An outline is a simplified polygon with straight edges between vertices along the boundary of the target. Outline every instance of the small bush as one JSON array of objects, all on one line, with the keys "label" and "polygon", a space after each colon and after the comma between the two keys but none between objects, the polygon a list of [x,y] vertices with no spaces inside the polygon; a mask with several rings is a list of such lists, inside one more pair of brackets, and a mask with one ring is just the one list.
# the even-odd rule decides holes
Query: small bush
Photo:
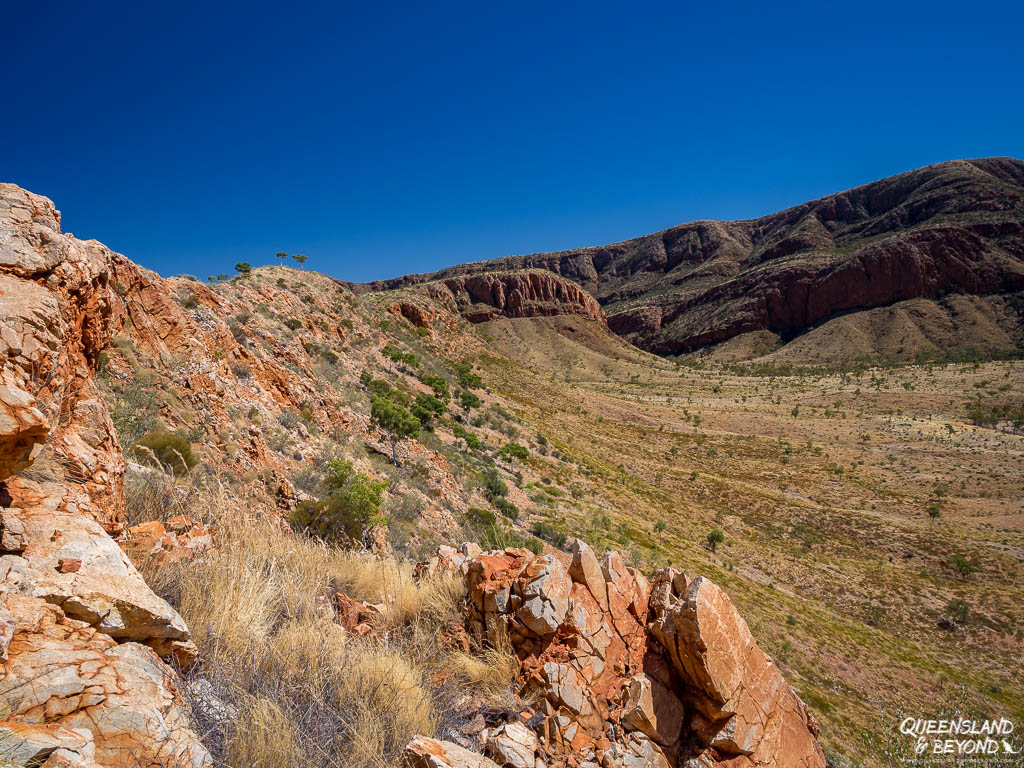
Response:
[{"label": "small bush", "polygon": [[531,532],[537,537],[546,541],[559,549],[564,549],[567,543],[568,538],[566,534],[543,521],[536,521],[531,528]]},{"label": "small bush", "polygon": [[131,453],[150,463],[169,468],[172,473],[180,474],[192,469],[196,465],[197,460],[188,441],[182,434],[162,429],[157,429],[147,433],[134,442],[131,447]]},{"label": "small bush", "polygon": [[511,502],[505,498],[500,497],[494,500],[494,505],[499,512],[506,517],[512,520],[517,520],[519,516],[519,509]]},{"label": "small bush", "polygon": [[497,470],[493,468],[488,468],[483,473],[483,482],[485,493],[490,501],[492,501],[497,498],[506,496],[508,491],[507,485],[501,477]]},{"label": "small bush", "polygon": [[724,533],[721,529],[715,528],[708,535],[706,540],[708,547],[712,552],[716,552],[718,545],[724,541],[725,537]]},{"label": "small bush", "polygon": [[291,515],[291,523],[297,528],[326,541],[340,543],[361,542],[364,531],[368,528],[385,522],[380,513],[383,492],[387,485],[385,481],[375,481],[360,473],[356,473],[350,461],[333,460],[328,463],[328,474],[321,485],[327,494],[319,500],[308,500],[298,505]]},{"label": "small bush", "polygon": [[433,389],[435,394],[447,402],[451,397],[447,382],[444,378],[438,375],[424,375],[420,377],[420,381]]},{"label": "small bush", "polygon": [[475,525],[485,526],[492,525],[496,522],[496,517],[495,513],[489,510],[477,507],[470,507],[465,514],[467,521]]},{"label": "small bush", "polygon": [[455,370],[459,384],[466,389],[472,389],[479,388],[482,384],[481,377],[477,374],[472,372],[470,364],[459,364],[455,366]]}]

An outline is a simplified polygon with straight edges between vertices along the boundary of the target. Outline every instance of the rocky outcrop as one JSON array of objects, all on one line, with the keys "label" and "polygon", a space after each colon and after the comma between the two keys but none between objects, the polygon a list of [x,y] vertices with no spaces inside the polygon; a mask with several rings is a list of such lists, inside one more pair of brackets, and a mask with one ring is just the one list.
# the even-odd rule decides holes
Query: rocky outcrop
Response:
[{"label": "rocky outcrop", "polygon": [[[430,297],[443,303],[470,322],[477,323],[501,317],[517,318],[574,315],[590,318],[602,324],[607,322],[599,303],[577,284],[544,270],[524,270],[515,272],[493,272],[449,278],[424,286]],[[419,311],[411,317],[409,309],[403,309],[403,314],[419,325],[423,322]]]},{"label": "rocky outcrop", "polygon": [[753,331],[770,331],[789,337],[842,312],[884,306],[908,299],[937,297],[949,293],[978,294],[1007,293],[1024,289],[1024,163],[1007,157],[946,162],[901,174],[757,219],[730,222],[698,221],[611,245],[512,257],[457,266],[439,272],[356,286],[357,290],[390,290],[430,281],[466,280],[496,271],[543,269],[577,283],[600,302],[612,330],[651,352],[674,355]]},{"label": "rocky outcrop", "polygon": [[482,735],[491,755],[506,766],[665,766],[751,768],[758,766],[821,768],[826,764],[809,713],[768,656],[758,648],[748,628],[725,593],[706,578],[693,579],[671,568],[655,572],[651,581],[611,551],[600,560],[585,542],[573,541],[571,558],[551,554],[538,556],[519,548],[480,554],[467,545],[460,551],[443,548],[435,559],[419,568],[420,575],[445,569],[463,575],[468,590],[466,630],[480,642],[498,644],[506,636],[521,664],[519,696],[538,699],[538,711],[528,724],[510,723]]},{"label": "rocky outcrop", "polygon": [[[60,216],[50,201],[8,184],[0,184],[0,350],[6,359],[0,382],[0,655],[0,712],[8,743],[22,750],[36,749],[40,741],[58,745],[33,754],[53,765],[98,763],[107,766],[207,765],[210,757],[188,726],[171,668],[160,659],[188,660],[194,652],[184,620],[164,601],[154,594],[111,537],[124,527],[123,460],[108,414],[92,378],[101,351],[110,342],[112,326],[111,253],[97,242],[81,242],[60,232]],[[43,734],[41,727],[75,731],[84,745],[64,732]]]}]

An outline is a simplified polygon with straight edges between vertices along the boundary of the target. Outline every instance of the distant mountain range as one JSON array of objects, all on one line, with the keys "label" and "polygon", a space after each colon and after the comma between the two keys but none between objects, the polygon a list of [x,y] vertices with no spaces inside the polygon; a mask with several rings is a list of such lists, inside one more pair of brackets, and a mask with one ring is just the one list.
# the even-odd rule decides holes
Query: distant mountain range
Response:
[{"label": "distant mountain range", "polygon": [[[969,346],[987,348],[1021,347],[1021,293],[1024,289],[1024,163],[1011,157],[947,161],[878,181],[757,219],[730,222],[697,221],[615,244],[463,264],[432,273],[350,286],[359,292],[392,290],[428,282],[447,281],[461,288],[467,276],[523,270],[547,270],[580,285],[600,303],[611,329],[643,349],[662,355],[682,354],[748,334],[769,335],[769,347],[789,341],[828,321],[862,311],[899,305],[897,315],[847,320],[840,337],[852,339],[855,353]],[[897,326],[910,324],[904,345],[889,338]],[[993,297],[965,304],[945,301],[951,295]]]}]

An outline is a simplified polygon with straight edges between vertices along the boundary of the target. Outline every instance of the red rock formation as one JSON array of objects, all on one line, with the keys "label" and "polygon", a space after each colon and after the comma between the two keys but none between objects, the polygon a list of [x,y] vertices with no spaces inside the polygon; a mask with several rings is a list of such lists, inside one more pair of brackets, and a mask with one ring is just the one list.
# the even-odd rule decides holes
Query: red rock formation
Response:
[{"label": "red rock formation", "polygon": [[[756,766],[823,768],[825,763],[809,714],[768,656],[761,651],[727,595],[707,579],[692,580],[671,568],[656,572],[651,583],[637,570],[626,566],[618,554],[609,552],[600,562],[588,545],[576,540],[571,560],[514,549],[483,554],[465,545],[460,553],[447,547],[417,572],[450,570],[464,575],[468,592],[467,630],[481,641],[498,642],[498,633],[505,633],[521,663],[520,695],[540,698],[539,713],[529,722],[537,738],[535,758],[548,766],[574,765],[665,766],[752,768]],[[533,765],[533,756],[522,755],[526,740],[502,733],[501,739],[485,732],[483,739],[504,764]]]},{"label": "red rock formation", "polygon": [[[0,695],[4,748],[31,749],[41,741],[59,745],[40,757],[87,766],[93,755],[102,766],[208,765],[210,758],[182,714],[175,673],[159,658],[186,658],[195,652],[182,618],[150,589],[108,534],[124,527],[123,460],[108,414],[91,378],[100,350],[111,340],[112,294],[108,287],[113,254],[96,242],[81,242],[60,233],[60,216],[50,201],[8,184],[0,184],[0,349],[6,360],[0,379],[0,480],[5,485],[0,512]],[[49,730],[58,726],[75,732],[84,744]]]},{"label": "red rock formation", "polygon": [[697,221],[615,244],[471,263],[428,274],[354,286],[354,290],[392,290],[431,281],[470,280],[496,271],[547,270],[580,285],[601,303],[612,330],[651,352],[672,355],[758,329],[792,335],[841,312],[889,305],[910,298],[933,298],[949,292],[975,294],[1024,291],[1024,163],[1008,157],[946,162],[891,177],[758,219],[731,222]]},{"label": "red rock formation", "polygon": [[[502,317],[514,318],[565,315],[581,315],[607,326],[607,321],[598,302],[577,284],[543,270],[524,270],[512,272],[492,272],[454,277],[421,286],[416,290],[474,324]],[[429,327],[435,322],[437,314],[406,296],[392,306],[392,311],[401,314],[418,327]]]}]

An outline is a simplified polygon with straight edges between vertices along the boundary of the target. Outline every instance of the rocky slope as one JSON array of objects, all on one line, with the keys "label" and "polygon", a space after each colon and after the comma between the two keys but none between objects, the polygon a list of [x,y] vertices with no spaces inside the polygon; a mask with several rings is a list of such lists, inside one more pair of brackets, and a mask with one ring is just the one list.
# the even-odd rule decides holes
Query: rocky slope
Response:
[{"label": "rocky slope", "polygon": [[[548,317],[564,315],[573,315],[593,319],[606,326],[607,321],[599,303],[577,284],[546,270],[528,269],[517,271],[498,271],[452,277],[418,284],[402,293],[390,306],[419,327],[427,327],[430,318],[437,317],[439,313],[424,309],[422,297],[440,304],[443,311],[458,315],[473,323],[485,322],[499,317],[514,318]],[[363,285],[347,283],[354,290],[365,290]]]},{"label": "rocky slope", "polygon": [[[660,354],[678,354],[754,331],[767,331],[789,338],[841,313],[884,306],[914,298],[930,299],[953,293],[981,295],[1024,291],[1024,163],[1009,157],[946,162],[888,178],[758,219],[730,222],[698,221],[612,245],[505,258],[453,267],[431,275],[416,275],[368,284],[359,290],[391,290],[425,282],[465,277],[496,270],[545,269],[577,283],[599,300],[613,330],[644,349]],[[1015,328],[1021,321],[1016,314],[1010,322]]]},{"label": "rocky slope", "polygon": [[[361,402],[350,397],[364,367],[392,370],[380,347],[392,343],[343,288],[327,278],[272,269],[217,290],[186,278],[165,281],[94,241],[82,242],[60,232],[60,214],[48,200],[7,184],[0,186],[0,342],[5,357],[0,396],[0,759],[21,766],[207,766],[213,762],[192,724],[177,668],[198,660],[188,627],[174,608],[154,593],[127,556],[176,558],[180,547],[200,552],[211,541],[208,529],[180,518],[134,527],[122,550],[115,540],[126,528],[124,447],[135,448],[137,437],[173,431],[195,447],[204,475],[256,515],[276,515],[275,508],[291,509],[301,494],[287,478],[303,467],[320,468],[325,450],[342,450],[351,435],[372,451],[383,450]],[[572,561],[513,548],[465,564],[473,594],[505,594],[510,603],[475,600],[469,627],[483,642],[492,620],[506,622],[528,673],[575,660],[581,674],[571,689],[560,673],[541,678],[550,708],[536,724],[547,729],[539,740],[558,766],[600,753],[625,764],[678,764],[693,757],[702,765],[824,764],[805,710],[717,587],[667,572],[656,577],[657,604],[646,605],[649,589],[641,573],[611,556],[603,565],[579,543]],[[457,280],[427,289],[432,301],[459,311],[422,328],[439,354],[464,337],[443,335],[464,320],[555,314],[567,306],[601,322],[600,309],[579,288],[542,272]],[[437,534],[469,500],[439,451],[407,439],[400,450],[408,473],[389,493],[419,499],[419,524]],[[670,697],[678,727],[654,721]],[[729,618],[720,637],[704,637],[719,614]],[[605,745],[603,730],[622,721],[625,729]],[[407,370],[402,386],[432,391]],[[153,471],[131,464],[129,476],[147,478]],[[391,305],[381,310],[399,319],[407,312]],[[498,752],[503,765],[517,766],[516,757]],[[359,466],[375,471],[364,455]]]},{"label": "rocky slope", "polygon": [[153,593],[110,535],[119,533],[124,524],[123,461],[106,407],[92,379],[101,350],[110,342],[112,325],[111,253],[97,242],[81,242],[60,233],[60,217],[50,201],[7,184],[0,186],[0,341],[5,359],[0,387],[0,622],[0,752],[18,765],[207,765],[210,759],[184,714],[173,670],[163,660],[188,661],[195,653],[184,621],[168,604]]}]

